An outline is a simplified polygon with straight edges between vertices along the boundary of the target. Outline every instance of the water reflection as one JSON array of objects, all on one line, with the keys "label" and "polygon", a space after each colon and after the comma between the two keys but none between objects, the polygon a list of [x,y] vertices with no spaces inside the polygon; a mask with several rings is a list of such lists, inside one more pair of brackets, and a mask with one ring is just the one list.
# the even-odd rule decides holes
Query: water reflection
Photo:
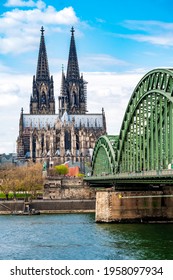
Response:
[{"label": "water reflection", "polygon": [[113,250],[112,248],[122,256],[122,259],[139,259],[168,259],[173,260],[173,224],[97,224],[98,228],[107,233],[107,238],[108,242],[107,246],[110,246],[111,250]]}]

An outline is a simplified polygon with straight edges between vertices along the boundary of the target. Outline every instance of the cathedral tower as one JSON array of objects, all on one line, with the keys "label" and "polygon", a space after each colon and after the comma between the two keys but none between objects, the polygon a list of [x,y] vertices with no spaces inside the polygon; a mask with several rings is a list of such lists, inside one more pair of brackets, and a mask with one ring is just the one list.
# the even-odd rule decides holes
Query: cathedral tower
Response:
[{"label": "cathedral tower", "polygon": [[86,86],[87,82],[83,80],[83,75],[80,76],[76,48],[74,34],[75,31],[73,27],[71,29],[71,37],[69,54],[68,61],[66,78],[65,76],[63,68],[62,71],[62,75],[61,92],[59,98],[59,116],[61,117],[66,110],[68,114],[85,114],[87,110],[86,90]]},{"label": "cathedral tower", "polygon": [[74,36],[74,27],[71,28],[71,36],[69,54],[67,66],[67,71],[66,76],[62,68],[62,77],[61,90],[59,98],[59,115],[55,111],[55,104],[53,78],[49,73],[49,69],[44,36],[44,30],[42,26],[36,74],[33,78],[33,90],[30,101],[30,112],[25,114],[22,108],[19,123],[19,135],[17,139],[17,152],[18,158],[30,160],[34,162],[46,162],[51,165],[61,164],[67,161],[80,165],[81,171],[87,170],[92,156],[92,152],[96,141],[101,135],[106,134],[106,120],[104,110],[100,113],[88,113],[86,108],[87,106],[87,93],[86,86],[87,82],[84,81],[82,75],[80,75]]},{"label": "cathedral tower", "polygon": [[33,79],[33,90],[32,95],[30,101],[30,114],[55,114],[55,106],[54,91],[53,76],[50,77],[49,70],[47,55],[45,42],[44,35],[44,29],[42,26],[41,31],[41,35],[39,51],[38,58],[36,78],[34,74]]}]

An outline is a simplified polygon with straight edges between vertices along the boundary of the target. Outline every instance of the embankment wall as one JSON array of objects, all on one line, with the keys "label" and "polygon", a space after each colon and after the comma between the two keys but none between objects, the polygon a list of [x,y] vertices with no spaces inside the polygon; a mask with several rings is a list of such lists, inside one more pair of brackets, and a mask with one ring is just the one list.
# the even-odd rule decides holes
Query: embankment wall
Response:
[{"label": "embankment wall", "polygon": [[[95,200],[53,200],[55,201],[47,200],[34,200],[30,202],[30,208],[32,208],[36,210],[38,210],[42,213],[76,213],[95,212]],[[9,214],[14,211],[21,211],[24,209],[24,205],[27,204],[23,201],[0,201],[0,214]]]}]

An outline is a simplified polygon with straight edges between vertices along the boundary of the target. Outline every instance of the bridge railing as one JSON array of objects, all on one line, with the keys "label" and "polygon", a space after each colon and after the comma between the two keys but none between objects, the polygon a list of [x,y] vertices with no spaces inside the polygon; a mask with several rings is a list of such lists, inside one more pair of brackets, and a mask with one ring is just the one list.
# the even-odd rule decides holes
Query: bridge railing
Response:
[{"label": "bridge railing", "polygon": [[96,176],[106,177],[109,177],[114,176],[119,178],[120,177],[140,177],[155,176],[153,177],[166,176],[173,175],[173,169],[165,169],[161,170],[156,170],[144,171],[132,172],[128,172],[113,174],[107,174],[103,172],[102,174]]}]

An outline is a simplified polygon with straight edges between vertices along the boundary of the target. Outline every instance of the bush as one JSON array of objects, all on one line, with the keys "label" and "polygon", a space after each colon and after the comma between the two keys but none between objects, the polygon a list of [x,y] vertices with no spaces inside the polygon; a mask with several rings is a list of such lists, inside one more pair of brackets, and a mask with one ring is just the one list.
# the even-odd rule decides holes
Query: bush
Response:
[{"label": "bush", "polygon": [[60,175],[66,175],[68,172],[68,167],[67,166],[62,164],[63,165],[59,165],[54,167],[57,174]]},{"label": "bush", "polygon": [[85,175],[83,173],[79,173],[78,176],[79,177],[84,177]]}]

